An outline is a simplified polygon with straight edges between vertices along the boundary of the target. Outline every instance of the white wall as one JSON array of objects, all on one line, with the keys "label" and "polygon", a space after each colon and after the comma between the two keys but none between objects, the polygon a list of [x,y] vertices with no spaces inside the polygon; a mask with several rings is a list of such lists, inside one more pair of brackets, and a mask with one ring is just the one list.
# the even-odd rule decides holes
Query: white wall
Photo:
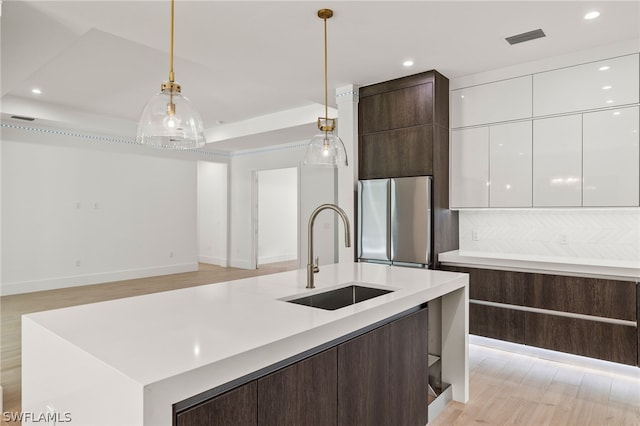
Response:
[{"label": "white wall", "polygon": [[297,259],[298,249],[298,168],[286,168],[282,169],[267,170],[258,172],[258,265]]},{"label": "white wall", "polygon": [[228,168],[227,164],[204,161],[197,161],[197,198],[198,220],[198,258],[199,262],[223,266],[227,266],[227,212],[228,206],[227,199],[228,195],[227,188],[227,182]]},{"label": "white wall", "polygon": [[[490,209],[476,211],[460,210],[460,251],[510,256],[547,256],[603,262],[611,261],[640,262],[640,208],[589,209],[585,208],[559,209],[523,209],[501,210]],[[638,52],[637,40],[630,41],[528,63],[451,80],[451,90],[530,74]]]},{"label": "white wall", "polygon": [[9,294],[197,270],[196,199],[196,162],[191,161],[81,148],[68,143],[74,136],[3,128],[2,153],[2,293]]},{"label": "white wall", "polygon": [[[251,269],[256,267],[254,244],[256,243],[253,233],[253,202],[254,198],[253,173],[257,171],[294,167],[299,167],[300,172],[299,185],[299,253],[298,258],[301,265],[306,265],[307,249],[307,221],[312,211],[321,203],[335,203],[335,170],[301,166],[306,148],[307,140],[299,143],[257,151],[234,154],[230,160],[230,266]],[[335,263],[335,259],[334,218],[332,214],[323,212],[315,223],[315,252],[321,257],[321,263]]]}]

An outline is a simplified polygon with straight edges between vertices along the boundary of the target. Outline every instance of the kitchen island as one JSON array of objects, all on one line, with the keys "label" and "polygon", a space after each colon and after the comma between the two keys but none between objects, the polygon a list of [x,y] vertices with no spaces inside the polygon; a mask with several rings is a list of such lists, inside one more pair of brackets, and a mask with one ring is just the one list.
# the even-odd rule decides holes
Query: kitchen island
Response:
[{"label": "kitchen island", "polygon": [[[342,263],[322,267],[315,280],[316,289],[306,289],[306,270],[300,270],[31,314],[23,316],[23,412],[58,413],[58,418],[72,420],[65,424],[92,425],[172,425],[173,405],[216,388],[222,389],[230,383],[291,359],[421,306],[434,299],[442,298],[442,380],[451,384],[454,401],[468,401],[468,278],[466,274],[361,263]],[[353,283],[393,292],[332,311],[286,302],[296,297],[323,292]]]}]

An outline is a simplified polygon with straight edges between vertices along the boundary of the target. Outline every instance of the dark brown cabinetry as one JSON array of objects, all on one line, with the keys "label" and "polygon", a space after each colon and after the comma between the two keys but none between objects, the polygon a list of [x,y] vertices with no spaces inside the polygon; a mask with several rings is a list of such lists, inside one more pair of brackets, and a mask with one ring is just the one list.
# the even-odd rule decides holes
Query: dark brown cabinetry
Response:
[{"label": "dark brown cabinetry", "polygon": [[300,425],[337,426],[376,425],[421,426],[427,423],[428,347],[428,310],[421,309],[346,341],[336,342],[335,346],[285,367],[271,372],[227,392],[199,402],[175,415],[176,426],[207,425],[244,425],[296,426]]},{"label": "dark brown cabinetry", "polygon": [[545,274],[443,266],[442,269],[469,273],[470,312],[469,327],[472,334],[631,365],[638,365],[640,349],[640,333],[637,326],[638,313],[640,309],[640,296],[637,283],[623,281]]},{"label": "dark brown cabinetry", "polygon": [[257,423],[257,383],[253,381],[229,391],[177,414],[175,423],[177,426],[198,425],[235,426],[255,426]]},{"label": "dark brown cabinetry", "polygon": [[449,209],[449,80],[436,71],[426,72],[363,87],[359,89],[358,126],[359,130],[358,147],[359,166],[358,175],[360,180],[398,177],[433,176],[433,251],[436,262],[438,253],[456,249],[458,245],[458,213]]},{"label": "dark brown cabinetry", "polygon": [[428,357],[428,342],[426,330],[428,323],[428,313],[425,309],[338,346],[338,426],[384,426],[392,424],[398,426],[425,425],[427,421],[428,366],[426,361]]},{"label": "dark brown cabinetry", "polygon": [[[427,72],[360,88],[359,97],[359,179],[367,179],[429,175],[434,175],[434,153],[439,150],[446,149],[448,166],[448,112],[449,106],[448,79],[435,71]],[[447,132],[437,132],[436,128],[443,129]]]},{"label": "dark brown cabinetry", "polygon": [[268,375],[258,380],[258,424],[278,426],[285,425],[335,426],[337,403],[337,349],[333,348],[299,362],[291,366]]},{"label": "dark brown cabinetry", "polygon": [[385,425],[389,424],[388,374],[389,370],[389,327],[383,327],[340,345],[338,349],[338,374],[340,378],[338,385],[338,426],[375,425]]}]

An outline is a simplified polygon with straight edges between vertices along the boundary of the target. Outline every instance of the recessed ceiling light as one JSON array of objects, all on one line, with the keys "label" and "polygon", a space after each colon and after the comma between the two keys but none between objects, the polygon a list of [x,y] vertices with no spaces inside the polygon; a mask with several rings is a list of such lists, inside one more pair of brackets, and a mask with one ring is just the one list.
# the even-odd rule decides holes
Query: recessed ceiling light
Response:
[{"label": "recessed ceiling light", "polygon": [[596,18],[600,16],[600,12],[596,11],[592,11],[588,13],[584,16],[585,21],[586,20],[591,20]]},{"label": "recessed ceiling light", "polygon": [[602,90],[608,90],[612,88],[612,86],[608,85],[606,85],[602,87]]},{"label": "recessed ceiling light", "polygon": [[606,65],[601,67],[600,66],[599,71],[605,71],[610,69],[610,67]]},{"label": "recessed ceiling light", "polygon": [[41,94],[42,92],[41,90],[37,88],[34,88],[30,91],[34,94]]},{"label": "recessed ceiling light", "polygon": [[414,61],[412,60],[406,60],[401,64],[405,67],[410,67],[414,65]]}]

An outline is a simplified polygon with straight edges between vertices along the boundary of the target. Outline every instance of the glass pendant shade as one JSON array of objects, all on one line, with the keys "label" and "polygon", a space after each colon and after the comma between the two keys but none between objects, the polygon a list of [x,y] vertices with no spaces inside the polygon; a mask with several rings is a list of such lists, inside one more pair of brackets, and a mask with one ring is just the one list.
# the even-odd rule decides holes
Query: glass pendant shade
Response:
[{"label": "glass pendant shade", "polygon": [[139,122],[137,133],[137,142],[157,148],[172,149],[194,149],[204,146],[205,142],[203,122],[198,112],[192,107],[191,102],[178,91],[163,88],[163,90],[152,97],[146,105]]},{"label": "glass pendant shade", "polygon": [[304,160],[304,165],[324,167],[345,167],[348,165],[346,151],[345,147],[341,139],[331,131],[326,131],[318,134],[313,137],[308,144]]}]

